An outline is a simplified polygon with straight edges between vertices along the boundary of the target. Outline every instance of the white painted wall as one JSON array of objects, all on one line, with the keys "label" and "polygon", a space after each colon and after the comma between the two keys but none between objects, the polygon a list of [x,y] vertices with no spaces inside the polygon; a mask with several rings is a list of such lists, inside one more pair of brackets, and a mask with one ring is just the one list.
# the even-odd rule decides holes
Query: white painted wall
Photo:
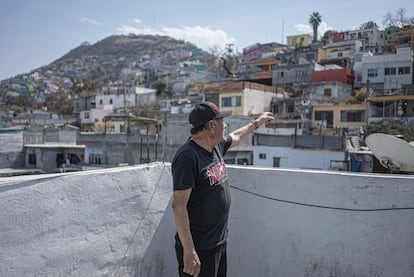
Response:
[{"label": "white painted wall", "polygon": [[169,202],[171,197],[171,174],[169,165],[152,164],[133,167],[125,167],[65,174],[36,175],[4,178],[0,178],[0,276],[158,276],[170,276],[171,270],[176,265],[176,258],[172,255],[173,247],[172,240],[175,232],[173,218]]},{"label": "white painted wall", "polygon": [[[257,167],[229,166],[232,201],[229,225],[229,242],[228,253],[229,277],[270,277],[279,276],[336,277],[372,276],[381,277],[405,277],[414,276],[414,175],[383,175],[280,169]],[[158,163],[145,165],[85,172],[0,178],[0,276],[145,276],[164,277],[177,276],[173,237],[176,230],[170,205],[172,191],[170,165]]]},{"label": "white painted wall", "polygon": [[[383,277],[394,276],[403,277],[414,276],[414,209],[396,210],[399,208],[414,207],[414,177],[407,175],[383,175],[276,169],[245,167],[233,167],[229,169],[231,186],[238,187],[232,189],[232,204],[230,220],[229,253],[229,276],[247,277],[252,276],[270,277],[275,276],[340,277],[374,276]],[[349,211],[335,208],[360,209],[374,211]],[[303,204],[332,207],[328,208],[307,206]],[[398,208],[394,210],[375,210],[384,208]]]},{"label": "white painted wall", "polygon": [[243,99],[242,103],[243,107],[243,114],[244,116],[248,116],[250,112],[250,114],[262,114],[262,113],[267,111],[271,111],[271,101],[273,96],[273,92],[267,92],[253,89],[245,88],[243,91]]},{"label": "white painted wall", "polygon": [[[288,147],[264,146],[255,145],[253,153],[253,165],[258,166],[273,167],[273,158],[276,157],[280,158],[280,167],[287,168],[317,169],[329,170],[331,166],[331,161],[344,161],[345,157],[345,153],[341,151],[332,151],[320,149],[315,150],[309,149],[299,149]],[[266,158],[264,159],[259,158],[260,154],[266,154]]]}]

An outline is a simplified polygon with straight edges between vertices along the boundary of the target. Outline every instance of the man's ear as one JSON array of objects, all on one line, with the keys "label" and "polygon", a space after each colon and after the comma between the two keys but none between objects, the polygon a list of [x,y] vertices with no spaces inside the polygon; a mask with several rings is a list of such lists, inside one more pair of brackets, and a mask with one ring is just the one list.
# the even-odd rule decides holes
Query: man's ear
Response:
[{"label": "man's ear", "polygon": [[209,129],[212,129],[215,125],[215,124],[214,120],[210,120],[212,121],[209,121]]}]

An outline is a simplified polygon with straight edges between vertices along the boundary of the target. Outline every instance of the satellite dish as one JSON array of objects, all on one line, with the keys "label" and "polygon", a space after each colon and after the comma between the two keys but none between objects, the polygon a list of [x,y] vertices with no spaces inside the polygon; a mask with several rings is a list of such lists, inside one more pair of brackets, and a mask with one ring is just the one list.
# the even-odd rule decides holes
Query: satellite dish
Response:
[{"label": "satellite dish", "polygon": [[389,169],[393,171],[414,172],[414,146],[407,142],[401,139],[394,136],[380,133],[370,134],[366,139],[366,143],[369,148],[375,156],[384,167]]}]

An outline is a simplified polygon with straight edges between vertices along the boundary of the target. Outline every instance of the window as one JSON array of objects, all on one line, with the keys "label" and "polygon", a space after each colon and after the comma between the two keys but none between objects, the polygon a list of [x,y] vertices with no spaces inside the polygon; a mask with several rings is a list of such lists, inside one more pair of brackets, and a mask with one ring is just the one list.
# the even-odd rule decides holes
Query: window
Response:
[{"label": "window", "polygon": [[332,89],[330,88],[325,88],[324,91],[324,96],[326,96],[331,97],[332,95]]},{"label": "window", "polygon": [[122,133],[126,133],[126,127],[123,123],[121,126],[120,124],[120,132]]},{"label": "window", "polygon": [[343,53],[341,52],[339,52],[337,56],[339,57],[343,57]]},{"label": "window", "polygon": [[221,100],[221,106],[224,107],[240,107],[241,105],[241,96],[235,96],[231,97],[223,97]]},{"label": "window", "polygon": [[113,104],[113,100],[111,99],[110,98],[109,104]]},{"label": "window", "polygon": [[259,153],[259,159],[266,159],[266,153]]},{"label": "window", "polygon": [[399,67],[398,70],[398,74],[401,75],[406,74],[410,74],[410,67]]},{"label": "window", "polygon": [[303,77],[307,76],[307,71],[305,70],[296,70],[295,74],[296,72],[296,77]]},{"label": "window", "polygon": [[103,158],[102,155],[96,154],[90,154],[89,159],[89,163],[92,164],[102,164],[102,162]]},{"label": "window", "polygon": [[385,68],[384,71],[384,75],[395,75],[396,73],[396,68]]},{"label": "window", "polygon": [[294,104],[289,104],[287,107],[287,112],[289,113],[293,113],[294,111]]},{"label": "window", "polygon": [[91,118],[90,117],[90,116],[89,112],[85,112],[84,114],[84,118],[87,119]]},{"label": "window", "polygon": [[375,68],[370,68],[372,69],[368,69],[368,77],[377,77],[377,69]]},{"label": "window", "polygon": [[282,158],[278,157],[273,157],[273,167],[280,167],[280,159]]},{"label": "window", "polygon": [[29,154],[28,157],[28,164],[31,165],[36,165],[36,154]]},{"label": "window", "polygon": [[364,122],[365,120],[365,111],[363,110],[342,110],[341,113],[341,122]]},{"label": "window", "polygon": [[320,120],[318,121],[323,120],[332,121],[333,119],[333,111],[315,111],[315,120]]},{"label": "window", "polygon": [[103,100],[101,99],[100,98],[99,104],[102,105],[103,104]]}]

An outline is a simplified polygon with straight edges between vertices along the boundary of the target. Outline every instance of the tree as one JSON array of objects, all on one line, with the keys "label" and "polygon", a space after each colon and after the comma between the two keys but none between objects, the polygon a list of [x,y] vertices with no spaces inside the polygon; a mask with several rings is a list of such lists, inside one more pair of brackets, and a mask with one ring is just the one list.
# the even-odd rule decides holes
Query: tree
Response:
[{"label": "tree", "polygon": [[360,25],[360,29],[362,30],[375,29],[379,29],[379,27],[376,23],[372,21],[367,21],[369,22],[366,22]]},{"label": "tree", "polygon": [[363,103],[364,101],[367,97],[367,88],[361,88],[354,91],[354,95],[349,97],[349,98],[347,102],[348,104],[352,104]]},{"label": "tree", "polygon": [[396,10],[394,14],[390,12],[383,16],[383,24],[386,26],[402,27],[405,25],[414,25],[414,17],[410,17],[406,16],[406,10],[402,8]]},{"label": "tree", "polygon": [[31,109],[36,108],[36,101],[34,97],[30,95],[20,95],[6,94],[5,99],[5,105],[7,106],[11,106],[15,107],[13,109],[16,107],[19,107],[25,111],[27,111]]},{"label": "tree", "polygon": [[72,90],[73,94],[77,95],[80,97],[86,97],[90,96],[95,95],[100,86],[98,81],[90,79],[91,78],[84,78],[82,79],[77,79],[74,83],[72,87]]},{"label": "tree", "polygon": [[54,93],[49,93],[46,97],[44,104],[47,108],[48,111],[52,111],[57,113],[60,114],[71,114],[73,110],[73,105],[71,96],[67,94],[60,92],[52,92]]},{"label": "tree", "polygon": [[318,41],[318,28],[322,20],[322,16],[317,12],[314,12],[310,15],[309,22],[312,26],[313,30],[313,41],[314,43]]},{"label": "tree", "polygon": [[327,30],[322,37],[321,41],[326,44],[331,42],[330,41],[331,36],[338,32],[334,30]]}]

